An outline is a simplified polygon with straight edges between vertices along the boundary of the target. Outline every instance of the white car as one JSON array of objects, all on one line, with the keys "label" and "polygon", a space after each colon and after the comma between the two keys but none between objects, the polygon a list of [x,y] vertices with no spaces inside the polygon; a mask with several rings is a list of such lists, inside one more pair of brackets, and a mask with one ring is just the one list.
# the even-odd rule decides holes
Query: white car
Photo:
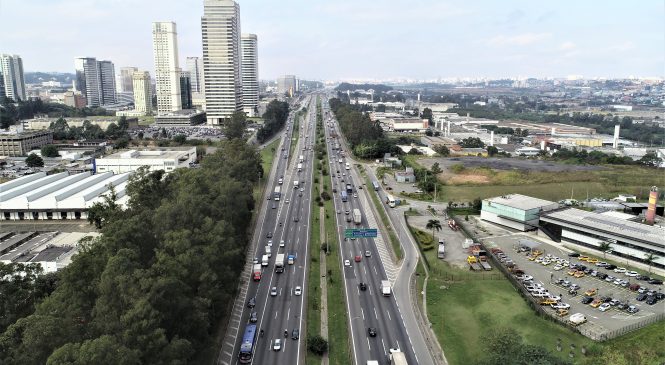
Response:
[{"label": "white car", "polygon": [[552,268],[557,271],[564,269],[563,268],[563,266],[559,265],[557,265]]},{"label": "white car", "polygon": [[353,196],[354,198],[358,198],[358,197],[357,193],[354,193]]},{"label": "white car", "polygon": [[540,291],[532,293],[533,296],[536,297],[545,298],[550,296],[550,293],[546,291]]},{"label": "white car", "polygon": [[302,290],[301,286],[296,286],[294,291],[294,295],[299,296],[302,294]]},{"label": "white car", "polygon": [[272,247],[273,243],[273,241],[274,240],[270,239],[268,241],[268,246]]},{"label": "white car", "polygon": [[275,339],[273,345],[273,350],[276,351],[281,351],[281,346],[282,340],[280,339]]},{"label": "white car", "polygon": [[270,295],[273,296],[277,296],[277,289],[276,287],[272,287],[270,291]]},{"label": "white car", "polygon": [[613,270],[616,273],[625,273],[627,270],[625,268],[621,267],[618,267]]},{"label": "white car", "polygon": [[570,304],[566,303],[559,303],[555,304],[551,304],[550,306],[554,309],[568,309],[570,308]]},{"label": "white car", "polygon": [[351,266],[350,261],[351,260],[345,260],[344,262],[344,266],[346,267],[350,267]]},{"label": "white car", "polygon": [[291,200],[287,199],[286,198],[285,203],[289,204],[287,203],[290,203],[290,201]]},{"label": "white car", "polygon": [[300,192],[304,192],[304,188],[300,188],[299,192],[300,190]]},{"label": "white car", "polygon": [[560,296],[556,295],[551,295],[546,299],[550,299],[558,302],[559,301],[562,299]]},{"label": "white car", "polygon": [[285,242],[284,240],[280,240],[279,248],[280,247],[285,247]]},{"label": "white car", "polygon": [[518,280],[527,281],[533,280],[533,277],[529,275],[524,274],[522,275],[517,277]]},{"label": "white car", "polygon": [[604,303],[600,305],[598,309],[602,312],[604,312],[611,308],[611,305],[608,303]]},{"label": "white car", "polygon": [[626,271],[625,274],[627,276],[632,277],[636,277],[640,274],[635,271]]}]

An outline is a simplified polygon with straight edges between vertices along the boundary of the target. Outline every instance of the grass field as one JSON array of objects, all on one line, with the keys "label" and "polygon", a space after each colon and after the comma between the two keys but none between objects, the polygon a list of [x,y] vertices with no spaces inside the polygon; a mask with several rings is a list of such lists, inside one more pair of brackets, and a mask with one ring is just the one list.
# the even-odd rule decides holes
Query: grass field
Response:
[{"label": "grass field", "polygon": [[[455,268],[436,258],[436,250],[426,250],[424,254],[430,266],[430,277],[427,284],[427,309],[432,326],[450,365],[472,364],[477,360],[482,346],[478,339],[482,333],[491,327],[511,327],[523,336],[525,343],[539,345],[563,358],[567,358],[571,343],[576,344],[574,363],[587,365],[632,364],[658,365],[665,361],[665,327],[661,322],[605,343],[596,343],[549,320],[536,315],[512,285],[500,273],[495,271],[491,274],[477,273]],[[426,244],[432,239],[429,233],[421,231],[415,237]],[[562,352],[556,351],[556,342],[560,338],[564,348]],[[586,346],[589,352],[586,356],[581,355],[581,346]]]}]

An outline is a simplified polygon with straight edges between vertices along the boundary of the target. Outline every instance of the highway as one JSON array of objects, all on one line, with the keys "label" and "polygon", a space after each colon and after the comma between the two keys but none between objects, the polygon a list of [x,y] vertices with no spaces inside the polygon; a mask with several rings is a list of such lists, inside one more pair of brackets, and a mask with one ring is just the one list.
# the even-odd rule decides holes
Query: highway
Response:
[{"label": "highway", "polygon": [[[256,318],[257,332],[251,364],[298,364],[304,362],[305,340],[302,336],[292,340],[293,329],[303,334],[304,324],[302,318],[307,285],[306,280],[311,203],[311,179],[313,168],[313,152],[311,148],[303,149],[311,145],[314,138],[316,99],[307,97],[303,103],[309,110],[302,119],[296,131],[293,127],[294,112],[289,116],[288,127],[276,152],[274,173],[269,176],[267,185],[269,200],[260,203],[264,203],[259,217],[252,243],[254,255],[260,263],[266,247],[271,240],[271,255],[267,266],[262,267],[262,276],[259,282],[253,281],[251,276],[238,279],[250,281],[247,292],[233,354],[233,364],[239,364],[238,355],[246,325],[250,323],[250,316],[254,311]],[[297,255],[293,265],[285,264],[284,273],[275,273],[275,258],[280,253]],[[292,137],[296,133],[301,134],[292,156],[288,156]],[[272,193],[278,185],[281,189],[281,196],[277,201]],[[302,171],[298,172],[296,167],[301,154],[304,158]],[[282,340],[279,351],[272,350],[276,339]],[[255,307],[250,309],[247,304],[251,298],[255,298]],[[296,295],[295,290],[298,285],[302,288],[302,295]],[[294,181],[299,181],[300,188],[294,189]],[[271,287],[276,287],[276,295],[271,295]],[[284,241],[284,247],[280,247],[280,241]],[[284,336],[285,328],[288,332],[288,337]],[[265,332],[261,337],[260,328]],[[279,179],[283,179],[283,183],[279,185]]]},{"label": "highway", "polygon": [[[389,256],[384,252],[382,256],[380,251],[386,248],[377,247],[374,239],[344,239],[345,228],[377,228],[374,218],[370,217],[373,227],[368,225],[368,213],[372,198],[367,195],[374,188],[366,186],[352,165],[350,170],[346,170],[347,159],[339,154],[340,150],[333,150],[338,139],[330,139],[332,134],[339,134],[338,126],[324,98],[324,122],[328,152],[331,160],[330,170],[333,179],[334,202],[338,223],[338,238],[341,243],[342,261],[347,302],[353,347],[353,364],[364,365],[369,360],[387,361],[391,348],[397,348],[404,352],[409,364],[432,364],[429,354],[415,354],[403,318],[394,296],[383,296],[381,292],[381,281],[388,279],[382,258]],[[362,216],[362,223],[357,225],[346,217],[352,217],[354,209],[360,209]],[[348,194],[348,202],[342,202],[341,193],[347,183],[352,184],[352,192]],[[370,336],[368,331],[370,327],[376,330],[376,337]],[[360,283],[366,283],[366,290],[361,290]],[[345,260],[350,260],[350,266],[345,266]],[[360,256],[360,262],[356,262],[355,256]],[[350,156],[348,149],[343,155]],[[421,357],[429,360],[419,362]],[[328,123],[328,116],[334,119]]]}]

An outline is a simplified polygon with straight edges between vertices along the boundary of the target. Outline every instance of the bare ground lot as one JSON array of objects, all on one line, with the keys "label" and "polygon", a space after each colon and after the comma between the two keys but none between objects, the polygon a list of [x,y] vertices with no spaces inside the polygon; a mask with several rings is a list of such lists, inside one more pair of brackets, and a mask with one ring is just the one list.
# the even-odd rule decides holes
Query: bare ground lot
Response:
[{"label": "bare ground lot", "polygon": [[442,169],[447,170],[453,165],[457,164],[461,164],[468,168],[487,167],[498,170],[516,170],[539,171],[555,172],[572,171],[586,171],[599,170],[604,169],[600,166],[586,165],[572,165],[546,161],[521,159],[517,158],[498,158],[494,157],[490,158],[478,157],[454,157],[450,158],[431,158],[419,159],[418,162],[429,169],[437,161]]}]

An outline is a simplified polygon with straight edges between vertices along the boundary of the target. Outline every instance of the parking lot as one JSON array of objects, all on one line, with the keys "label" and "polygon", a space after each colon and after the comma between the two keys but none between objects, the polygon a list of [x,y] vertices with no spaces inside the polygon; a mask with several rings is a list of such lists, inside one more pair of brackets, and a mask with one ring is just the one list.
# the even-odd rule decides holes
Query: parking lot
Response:
[{"label": "parking lot", "polygon": [[[657,293],[663,292],[663,285],[650,284],[611,270],[598,267],[594,264],[582,261],[577,258],[567,256],[571,252],[537,240],[532,237],[517,233],[500,237],[489,237],[482,240],[489,249],[500,248],[525,274],[533,277],[532,281],[534,285],[540,285],[552,295],[561,297],[560,303],[566,303],[570,304],[569,312],[566,318],[575,313],[583,313],[589,321],[582,326],[588,331],[600,334],[618,330],[644,321],[650,316],[665,313],[665,301],[661,300],[654,304],[650,305],[636,299],[639,293],[628,288],[600,279],[589,274],[575,276],[568,274],[577,272],[564,265],[560,269],[553,258],[559,258],[571,264],[583,264],[589,269],[621,279],[626,280],[631,284],[638,284]],[[597,305],[601,303],[600,298],[609,298],[617,300],[604,312],[587,304],[581,303],[586,291],[595,289],[596,293],[590,296],[594,299],[598,299]],[[520,246],[529,246],[534,250],[542,251],[541,258],[551,255],[552,262],[546,265],[528,259],[530,249],[525,252],[518,252]],[[621,303],[637,308],[637,313],[629,313],[625,310],[618,309]],[[573,294],[569,293],[569,286],[576,283],[580,288]],[[566,286],[557,284],[560,279],[568,281]],[[546,306],[546,310],[554,316],[555,310]]]}]

